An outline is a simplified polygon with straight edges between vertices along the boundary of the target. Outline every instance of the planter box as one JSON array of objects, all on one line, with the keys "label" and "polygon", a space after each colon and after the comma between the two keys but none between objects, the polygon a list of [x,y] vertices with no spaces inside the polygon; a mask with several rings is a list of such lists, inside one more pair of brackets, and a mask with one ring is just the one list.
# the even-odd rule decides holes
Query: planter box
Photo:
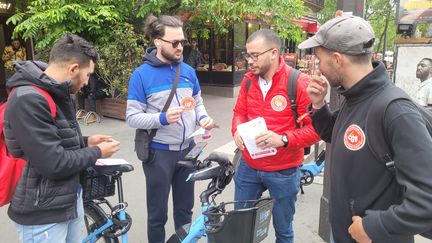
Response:
[{"label": "planter box", "polygon": [[100,114],[105,117],[115,118],[116,119],[125,120],[126,118],[126,107],[127,101],[126,99],[114,98],[105,98],[99,101],[100,105]]},{"label": "planter box", "polygon": [[[125,121],[127,100],[126,99],[116,98],[108,98],[110,97],[100,100],[96,100],[96,113],[100,115],[100,116],[113,118],[123,120]],[[87,112],[89,109],[89,105],[87,97],[85,100],[85,108]],[[76,106],[78,109],[78,105],[76,102]]]}]

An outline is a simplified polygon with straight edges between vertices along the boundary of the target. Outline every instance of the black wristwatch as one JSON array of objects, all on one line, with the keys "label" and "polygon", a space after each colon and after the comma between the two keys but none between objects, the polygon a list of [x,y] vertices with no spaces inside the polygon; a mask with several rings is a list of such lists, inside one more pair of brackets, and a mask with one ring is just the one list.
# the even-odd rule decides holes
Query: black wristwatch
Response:
[{"label": "black wristwatch", "polygon": [[288,143],[288,138],[286,134],[282,134],[281,137],[281,139],[284,145],[283,146],[283,147],[287,147]]}]

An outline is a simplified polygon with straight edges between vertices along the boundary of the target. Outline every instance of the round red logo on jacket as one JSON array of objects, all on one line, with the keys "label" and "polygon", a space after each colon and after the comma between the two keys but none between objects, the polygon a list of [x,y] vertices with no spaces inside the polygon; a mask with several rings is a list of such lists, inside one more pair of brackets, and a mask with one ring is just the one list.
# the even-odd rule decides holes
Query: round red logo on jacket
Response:
[{"label": "round red logo on jacket", "polygon": [[195,108],[196,104],[195,99],[191,97],[186,97],[182,99],[181,104],[184,108],[186,110],[193,110]]},{"label": "round red logo on jacket", "polygon": [[348,127],[344,135],[344,144],[349,150],[356,151],[361,149],[365,145],[365,141],[366,139],[364,131],[357,125],[353,124]]},{"label": "round red logo on jacket", "polygon": [[285,97],[281,95],[277,95],[273,97],[271,101],[271,105],[272,109],[279,112],[279,111],[283,111],[287,106],[287,101]]}]

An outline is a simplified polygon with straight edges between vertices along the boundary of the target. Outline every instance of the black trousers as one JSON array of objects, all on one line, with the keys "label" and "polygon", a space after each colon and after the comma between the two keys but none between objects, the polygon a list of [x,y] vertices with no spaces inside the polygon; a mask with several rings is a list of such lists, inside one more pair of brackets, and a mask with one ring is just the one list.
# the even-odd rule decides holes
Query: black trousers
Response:
[{"label": "black trousers", "polygon": [[193,169],[178,165],[177,162],[182,159],[190,150],[189,148],[182,151],[171,151],[152,149],[148,163],[143,164],[146,181],[147,211],[148,217],[147,227],[148,243],[165,243],[165,231],[164,227],[168,218],[168,199],[171,187],[172,188],[173,208],[174,206],[173,214],[175,229],[191,222],[192,216],[192,210],[194,203],[194,182],[186,181],[186,179]]}]

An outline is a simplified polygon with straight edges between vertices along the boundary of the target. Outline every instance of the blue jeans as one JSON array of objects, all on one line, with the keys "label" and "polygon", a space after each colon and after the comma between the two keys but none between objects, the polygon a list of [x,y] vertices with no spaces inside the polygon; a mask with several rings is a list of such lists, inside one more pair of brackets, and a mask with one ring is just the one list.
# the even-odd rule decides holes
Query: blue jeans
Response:
[{"label": "blue jeans", "polygon": [[269,190],[270,195],[275,201],[272,213],[273,220],[273,224],[276,234],[276,243],[290,243],[294,242],[294,235],[292,223],[295,210],[295,204],[300,186],[300,175],[298,167],[277,171],[267,172],[253,169],[241,158],[239,166],[234,178],[235,184],[235,201],[250,200],[254,200],[260,198],[265,190]]},{"label": "blue jeans", "polygon": [[16,223],[16,229],[19,235],[20,242],[25,243],[50,243],[54,242],[59,243],[79,243],[83,240],[84,218],[84,214],[83,203],[81,194],[79,194],[77,202],[77,209],[78,217],[72,220],[67,221],[59,223],[46,224],[40,225],[23,225]]}]

